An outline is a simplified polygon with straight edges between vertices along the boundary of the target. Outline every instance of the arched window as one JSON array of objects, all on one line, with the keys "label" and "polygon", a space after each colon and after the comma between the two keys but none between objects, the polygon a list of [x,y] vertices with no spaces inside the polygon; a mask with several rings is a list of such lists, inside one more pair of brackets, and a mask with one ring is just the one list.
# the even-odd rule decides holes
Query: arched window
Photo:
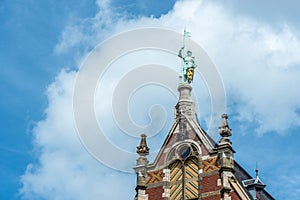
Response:
[{"label": "arched window", "polygon": [[169,166],[170,174],[170,178],[169,185],[170,193],[169,200],[188,200],[197,199],[199,196],[199,165],[200,165],[198,157],[198,153],[193,150],[196,150],[189,145],[182,145],[176,148],[176,157],[177,159],[172,162]]}]

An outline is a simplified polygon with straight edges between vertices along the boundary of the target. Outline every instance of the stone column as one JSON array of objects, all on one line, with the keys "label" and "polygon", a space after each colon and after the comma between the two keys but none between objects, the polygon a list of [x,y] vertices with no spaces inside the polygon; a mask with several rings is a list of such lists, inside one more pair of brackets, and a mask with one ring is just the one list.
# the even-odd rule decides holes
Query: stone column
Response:
[{"label": "stone column", "polygon": [[231,200],[230,193],[232,189],[230,184],[229,181],[230,178],[234,177],[234,161],[233,154],[235,153],[232,147],[232,144],[229,137],[232,135],[231,129],[229,128],[228,121],[227,122],[228,117],[227,114],[223,114],[222,117],[222,123],[220,127],[219,128],[219,133],[221,136],[217,150],[218,152],[218,157],[220,169],[221,183],[221,188],[222,186],[221,192],[223,200]]},{"label": "stone column", "polygon": [[146,156],[149,155],[149,149],[146,142],[146,136],[147,135],[143,134],[141,136],[141,141],[139,146],[137,146],[137,152],[139,155],[139,159],[138,157],[136,165],[134,169],[137,175],[137,180],[136,193],[135,200],[148,200],[148,194],[146,194],[147,185],[146,184],[147,170],[147,166],[149,162]]}]

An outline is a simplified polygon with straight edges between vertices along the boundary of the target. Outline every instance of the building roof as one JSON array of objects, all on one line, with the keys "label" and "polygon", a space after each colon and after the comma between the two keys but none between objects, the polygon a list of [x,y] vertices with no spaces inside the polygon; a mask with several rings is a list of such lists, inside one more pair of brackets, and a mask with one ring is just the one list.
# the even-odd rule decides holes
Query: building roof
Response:
[{"label": "building roof", "polygon": [[[137,193],[136,200],[155,200],[174,197],[172,192],[176,184],[178,195],[188,187],[194,187],[189,190],[199,194],[203,200],[208,199],[230,199],[228,198],[248,200],[257,199],[257,194],[253,194],[252,189],[259,191],[260,200],[273,200],[274,198],[264,190],[265,184],[264,185],[257,175],[254,179],[235,161],[233,155],[235,152],[232,147],[230,137],[232,134],[227,121],[228,118],[226,114],[222,114],[222,122],[218,133],[222,136],[218,144],[202,129],[197,118],[194,106],[194,102],[191,98],[191,86],[185,83],[180,85],[178,89],[180,94],[179,100],[175,107],[175,113],[174,122],[162,146],[153,163],[149,164],[146,158],[148,152],[145,135],[142,136],[141,144],[138,147],[140,157],[138,159],[135,169],[138,175]],[[184,173],[189,174],[190,180],[187,180]],[[174,183],[170,177],[178,177]],[[190,192],[182,192],[184,195]],[[176,172],[171,171],[176,168]],[[187,149],[188,151],[181,153]],[[178,184],[182,181],[182,185]],[[177,188],[183,187],[181,190]]]}]

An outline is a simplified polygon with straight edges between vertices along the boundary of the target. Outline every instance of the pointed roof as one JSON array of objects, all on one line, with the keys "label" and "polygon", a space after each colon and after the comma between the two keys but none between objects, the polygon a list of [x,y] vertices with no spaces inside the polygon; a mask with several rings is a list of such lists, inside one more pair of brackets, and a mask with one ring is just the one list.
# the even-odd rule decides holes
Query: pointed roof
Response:
[{"label": "pointed roof", "polygon": [[242,181],[244,187],[248,188],[251,187],[260,188],[262,189],[267,185],[263,184],[263,183],[260,179],[258,175],[258,169],[255,170],[256,174],[256,177],[251,179],[247,179]]},{"label": "pointed roof", "polygon": [[156,169],[162,167],[164,167],[167,161],[167,150],[180,143],[184,141],[188,141],[192,143],[197,143],[197,145],[201,144],[201,149],[202,153],[207,155],[209,152],[213,151],[216,145],[215,143],[200,126],[197,119],[195,110],[195,106],[194,102],[191,97],[191,92],[192,88],[189,84],[185,83],[181,83],[178,87],[179,94],[179,98],[178,102],[175,107],[175,117],[174,122],[158,154],[153,163],[149,165],[149,169]]}]

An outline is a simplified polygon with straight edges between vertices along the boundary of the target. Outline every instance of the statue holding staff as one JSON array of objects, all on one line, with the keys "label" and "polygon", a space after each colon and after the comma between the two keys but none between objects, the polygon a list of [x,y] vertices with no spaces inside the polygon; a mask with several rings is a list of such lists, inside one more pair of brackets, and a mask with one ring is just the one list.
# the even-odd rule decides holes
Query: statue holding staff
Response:
[{"label": "statue holding staff", "polygon": [[179,51],[178,57],[179,57],[183,60],[182,69],[183,77],[183,81],[186,82],[190,83],[193,81],[194,71],[194,70],[197,66],[195,63],[195,58],[196,57],[192,56],[192,52],[188,50],[185,56],[183,56],[183,52],[185,47],[185,38],[186,36],[190,37],[189,32],[185,32],[187,31],[185,29],[184,32],[183,46]]}]

